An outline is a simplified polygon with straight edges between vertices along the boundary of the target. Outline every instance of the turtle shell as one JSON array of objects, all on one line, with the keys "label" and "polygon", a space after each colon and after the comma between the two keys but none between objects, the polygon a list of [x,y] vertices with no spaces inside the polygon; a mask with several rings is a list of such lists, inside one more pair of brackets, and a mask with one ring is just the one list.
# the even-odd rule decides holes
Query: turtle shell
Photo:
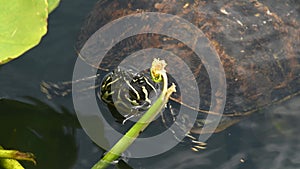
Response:
[{"label": "turtle shell", "polygon": [[[92,11],[85,24],[79,37],[77,48],[79,50],[83,47],[88,38],[100,28],[116,19],[132,14],[147,12],[157,12],[175,15],[185,19],[200,29],[203,33],[203,38],[208,38],[208,43],[206,47],[215,49],[225,71],[227,89],[226,100],[224,111],[224,120],[229,118],[229,123],[221,127],[217,131],[222,130],[237,121],[233,118],[250,114],[273,104],[290,98],[300,93],[300,22],[300,4],[293,0],[282,1],[278,0],[264,0],[260,1],[254,0],[229,0],[221,1],[189,0],[185,1],[177,0],[142,0],[138,1],[124,0],[102,0],[97,3]],[[208,110],[211,105],[211,94],[217,95],[217,93],[211,93],[209,76],[203,62],[197,57],[193,49],[177,39],[159,34],[149,33],[136,35],[125,39],[119,42],[112,48],[108,52],[100,65],[92,58],[82,56],[85,61],[93,66],[103,70],[112,70],[125,58],[129,55],[137,51],[148,48],[157,48],[172,52],[181,57],[190,68],[196,78],[198,84],[201,100],[199,109],[204,110]],[[193,131],[197,133],[204,133],[210,131],[201,131],[196,126]],[[155,23],[158,29],[163,29],[162,23]],[[180,96],[173,95],[174,99],[180,102]],[[180,70],[182,65],[176,65]],[[179,89],[182,91],[191,89]],[[147,27],[143,27],[140,29],[147,29]],[[98,43],[101,44],[101,37]],[[183,75],[183,79],[188,77]],[[93,47],[97,47],[96,43]]]}]

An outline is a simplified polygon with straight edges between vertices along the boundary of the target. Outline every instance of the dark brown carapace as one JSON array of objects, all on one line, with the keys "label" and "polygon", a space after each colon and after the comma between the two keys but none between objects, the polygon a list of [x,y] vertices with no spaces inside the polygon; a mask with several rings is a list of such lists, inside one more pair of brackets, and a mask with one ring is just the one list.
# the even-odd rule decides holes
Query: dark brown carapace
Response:
[{"label": "dark brown carapace", "polygon": [[[205,131],[197,126],[191,131],[197,133],[216,132],[222,130],[238,121],[239,117],[250,114],[275,103],[283,101],[292,97],[300,94],[300,9],[300,4],[293,0],[282,1],[280,0],[226,0],[222,1],[192,0],[141,0],[137,1],[129,0],[104,0],[98,2],[91,13],[79,37],[78,50],[80,50],[89,37],[96,31],[107,23],[126,15],[145,12],[158,12],[171,14],[179,16],[187,20],[199,28],[204,34],[209,41],[207,47],[214,48],[217,52],[225,71],[227,88],[226,102],[222,122],[216,131]],[[197,80],[201,97],[201,103],[197,109],[201,109],[200,113],[210,113],[203,110],[209,110],[211,93],[209,78],[208,74],[202,62],[197,57],[191,48],[188,47],[183,43],[171,37],[157,34],[141,34],[126,39],[118,43],[108,52],[101,65],[92,65],[94,66],[112,70],[124,58],[134,52],[142,49],[151,48],[156,48],[166,50],[175,53],[183,59],[193,72]],[[180,102],[181,100],[180,96],[174,96],[173,100]],[[158,30],[162,23],[156,23]],[[83,58],[86,60],[92,59],[90,58]],[[181,91],[190,89],[180,89]],[[92,64],[93,60],[88,61]]]}]

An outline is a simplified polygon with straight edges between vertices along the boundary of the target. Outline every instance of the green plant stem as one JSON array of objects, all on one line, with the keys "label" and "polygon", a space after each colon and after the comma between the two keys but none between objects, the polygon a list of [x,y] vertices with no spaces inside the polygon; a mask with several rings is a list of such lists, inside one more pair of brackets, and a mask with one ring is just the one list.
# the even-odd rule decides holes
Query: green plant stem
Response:
[{"label": "green plant stem", "polygon": [[158,73],[162,76],[163,84],[163,88],[162,92],[158,98],[155,102],[148,110],[136,123],[121,139],[117,142],[105,156],[92,167],[92,169],[103,169],[110,165],[113,161],[117,160],[122,153],[129,147],[138,136],[164,108],[166,103],[167,103],[170,96],[175,90],[175,85],[173,84],[168,90],[167,85],[168,79],[165,71],[159,71],[156,73]]}]

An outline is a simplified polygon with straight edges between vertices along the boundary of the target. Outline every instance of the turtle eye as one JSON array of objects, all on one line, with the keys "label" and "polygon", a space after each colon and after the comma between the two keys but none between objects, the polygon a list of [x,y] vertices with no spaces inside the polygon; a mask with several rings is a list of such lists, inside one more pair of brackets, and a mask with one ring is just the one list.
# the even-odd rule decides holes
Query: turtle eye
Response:
[{"label": "turtle eye", "polygon": [[142,84],[146,81],[142,80],[139,80],[138,83],[140,84]]},{"label": "turtle eye", "polygon": [[139,74],[139,73],[135,76],[140,79],[141,78],[143,78],[141,74]]}]

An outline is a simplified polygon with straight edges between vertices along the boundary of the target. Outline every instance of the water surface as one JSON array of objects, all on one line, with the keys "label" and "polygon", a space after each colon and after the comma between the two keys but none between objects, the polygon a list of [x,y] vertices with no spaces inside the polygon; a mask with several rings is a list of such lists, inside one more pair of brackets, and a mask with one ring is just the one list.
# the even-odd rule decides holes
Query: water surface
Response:
[{"label": "water surface", "polygon": [[[1,133],[0,144],[8,148],[14,148],[34,153],[37,157],[38,166],[34,166],[27,162],[23,162],[26,168],[61,169],[78,169],[89,168],[102,157],[103,151],[92,142],[78,123],[73,107],[71,97],[57,98],[50,100],[40,91],[40,82],[45,81],[57,82],[71,80],[74,65],[76,58],[75,45],[79,31],[88,13],[96,1],[86,1],[82,0],[76,1],[67,0],[61,2],[60,6],[49,17],[49,31],[42,41],[40,45],[26,53],[20,58],[0,67],[0,98],[5,98],[0,103],[0,129]],[[164,169],[174,168],[179,169],[192,169],[196,168],[217,169],[283,169],[300,169],[300,154],[299,123],[300,98],[296,97],[289,101],[262,111],[220,133],[213,135],[208,141],[207,149],[199,152],[193,152],[188,144],[183,143],[163,154],[154,157],[142,159],[129,159],[128,163],[134,168],[141,169],[159,168]]]}]

